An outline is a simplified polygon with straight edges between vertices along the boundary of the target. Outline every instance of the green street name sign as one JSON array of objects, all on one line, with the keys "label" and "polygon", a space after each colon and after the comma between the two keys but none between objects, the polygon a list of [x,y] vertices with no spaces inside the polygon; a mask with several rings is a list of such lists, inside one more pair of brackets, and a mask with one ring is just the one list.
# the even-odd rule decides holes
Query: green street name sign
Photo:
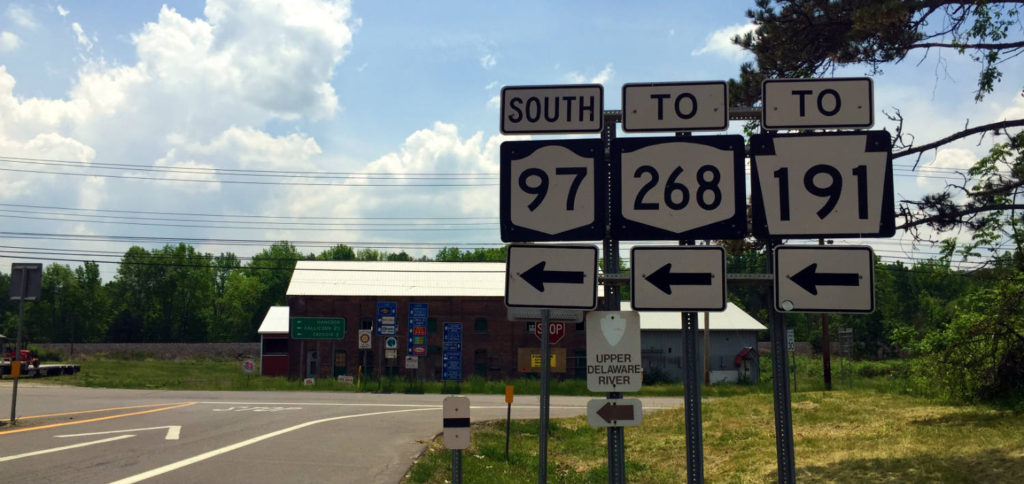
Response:
[{"label": "green street name sign", "polygon": [[294,339],[343,339],[346,329],[346,318],[291,318],[291,337]]}]

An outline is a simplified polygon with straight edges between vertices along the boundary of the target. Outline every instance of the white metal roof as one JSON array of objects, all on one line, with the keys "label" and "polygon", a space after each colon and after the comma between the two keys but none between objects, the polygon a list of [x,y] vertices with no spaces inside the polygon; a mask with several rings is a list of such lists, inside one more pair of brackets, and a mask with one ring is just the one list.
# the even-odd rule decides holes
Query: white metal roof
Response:
[{"label": "white metal roof", "polygon": [[356,261],[297,261],[287,292],[287,296],[465,296],[504,297],[505,287],[505,262],[378,262]]},{"label": "white metal roof", "polygon": [[[736,305],[729,302],[725,311],[709,313],[709,327],[711,331],[754,331],[767,330],[767,328]],[[640,311],[640,318],[641,330],[673,330],[680,331],[682,327],[682,317],[680,312]],[[704,327],[704,313],[698,311],[698,329],[702,331]],[[623,301],[621,307],[623,311],[632,309],[629,301]]]},{"label": "white metal roof", "polygon": [[269,309],[258,331],[259,334],[285,334],[289,333],[289,320],[290,314],[288,306],[272,306]]}]

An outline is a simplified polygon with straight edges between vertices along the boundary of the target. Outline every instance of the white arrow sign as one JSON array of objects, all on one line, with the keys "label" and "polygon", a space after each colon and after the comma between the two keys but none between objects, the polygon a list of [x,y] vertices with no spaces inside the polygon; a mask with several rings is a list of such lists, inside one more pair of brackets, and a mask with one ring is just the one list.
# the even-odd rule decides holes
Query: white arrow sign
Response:
[{"label": "white arrow sign", "polygon": [[873,273],[874,259],[872,248],[868,246],[812,246],[784,245],[776,247],[774,254],[775,268],[775,309],[780,312],[859,313],[869,313],[875,310]]},{"label": "white arrow sign", "polygon": [[590,245],[508,245],[505,303],[509,307],[523,307],[577,309],[592,309],[596,307],[597,297],[596,283],[597,263],[597,247]]},{"label": "white arrow sign", "polygon": [[631,251],[631,268],[632,308],[638,310],[687,311],[724,311],[726,307],[725,252],[722,247],[702,246],[635,246]]},{"label": "white arrow sign", "polygon": [[181,427],[180,425],[170,425],[168,426],[152,427],[120,430],[106,431],[85,433],[60,435],[54,436],[58,438],[66,438],[87,436],[102,435],[121,433],[138,432],[142,431],[167,429],[165,436],[165,440],[178,440],[179,438]]}]

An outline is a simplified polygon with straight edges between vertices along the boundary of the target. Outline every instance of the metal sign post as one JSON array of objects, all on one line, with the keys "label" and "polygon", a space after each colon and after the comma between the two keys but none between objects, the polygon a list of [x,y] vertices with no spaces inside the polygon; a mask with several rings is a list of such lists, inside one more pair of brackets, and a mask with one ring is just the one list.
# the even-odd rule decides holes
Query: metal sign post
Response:
[{"label": "metal sign post", "polygon": [[[783,315],[775,311],[768,311],[771,348],[774,414],[776,437],[778,476],[778,483],[783,484],[795,484],[795,466],[791,404],[791,393],[790,395],[785,321]],[[766,262],[769,273],[774,273],[775,269],[772,257],[767,257]],[[769,254],[777,244],[777,240],[769,239],[768,249]]]},{"label": "metal sign post", "polygon": [[700,484],[704,483],[701,396],[701,386],[698,377],[697,341],[698,337],[697,318],[697,313],[693,312],[683,312],[684,336],[685,371],[684,380],[684,421],[686,437],[687,475],[687,482],[691,484]]},{"label": "metal sign post", "polygon": [[16,342],[12,362],[12,373],[13,381],[11,411],[9,424],[13,426],[16,421],[16,406],[20,371],[15,371],[16,365],[20,370],[24,304],[25,300],[37,300],[41,294],[41,286],[42,264],[32,263],[12,263],[11,277],[10,299],[19,299],[19,312],[18,327],[16,335]]},{"label": "metal sign post", "polygon": [[548,331],[550,316],[549,310],[545,309],[540,312],[542,316],[541,345],[540,408],[539,437],[539,451],[538,455],[539,463],[538,483],[543,484],[547,483],[547,445],[549,417],[549,396],[550,360],[550,343],[548,335]]}]

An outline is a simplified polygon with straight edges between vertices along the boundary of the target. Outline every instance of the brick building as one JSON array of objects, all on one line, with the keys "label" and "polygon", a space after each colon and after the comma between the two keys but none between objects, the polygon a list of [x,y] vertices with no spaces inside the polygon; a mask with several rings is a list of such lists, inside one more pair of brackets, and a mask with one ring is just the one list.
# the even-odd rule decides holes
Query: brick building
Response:
[{"label": "brick building", "polygon": [[[383,262],[343,261],[298,261],[287,292],[290,318],[311,317],[345,318],[346,329],[342,339],[312,340],[288,339],[288,377],[293,378],[316,377],[322,378],[356,374],[360,365],[370,375],[416,376],[440,381],[442,365],[442,325],[446,322],[461,322],[463,327],[462,375],[464,379],[474,374],[493,379],[519,377],[518,359],[519,348],[539,348],[539,340],[531,333],[532,325],[527,322],[508,320],[508,311],[504,304],[505,263]],[[387,360],[383,355],[384,337],[373,334],[371,350],[359,350],[357,338],[358,330],[375,328],[379,301],[397,303],[397,358]],[[418,359],[418,369],[407,369],[410,303],[426,303],[428,308],[427,355]],[[566,377],[582,376],[585,366],[585,336],[582,324],[567,324],[565,338],[552,348],[565,349]]]},{"label": "brick building", "polygon": [[[356,374],[361,365],[366,375],[413,376],[429,380],[442,380],[443,322],[462,322],[462,379],[475,375],[490,379],[522,377],[520,349],[538,355],[540,343],[530,322],[510,321],[504,301],[505,263],[381,262],[347,261],[298,261],[287,292],[288,307],[271,308],[259,332],[262,338],[261,374],[303,378],[329,378]],[[709,369],[723,381],[758,380],[756,341],[765,327],[730,302],[726,311],[710,314],[711,362]],[[671,380],[680,380],[683,375],[681,313],[641,311],[640,315],[643,367],[648,371],[654,370]],[[584,323],[565,323],[565,337],[551,348],[558,367],[565,369],[552,375],[556,378],[585,378],[586,335]],[[379,302],[395,303],[397,326],[396,358],[385,358],[384,337],[373,334],[370,349],[359,349],[358,336],[359,329],[375,329]],[[406,368],[411,303],[427,304],[426,355],[417,359],[417,369]],[[291,323],[298,318],[344,318],[346,331],[339,339],[297,339]],[[698,361],[703,365],[703,348],[700,344]],[[698,325],[703,339],[703,323]],[[629,310],[628,301],[621,308]]]}]

